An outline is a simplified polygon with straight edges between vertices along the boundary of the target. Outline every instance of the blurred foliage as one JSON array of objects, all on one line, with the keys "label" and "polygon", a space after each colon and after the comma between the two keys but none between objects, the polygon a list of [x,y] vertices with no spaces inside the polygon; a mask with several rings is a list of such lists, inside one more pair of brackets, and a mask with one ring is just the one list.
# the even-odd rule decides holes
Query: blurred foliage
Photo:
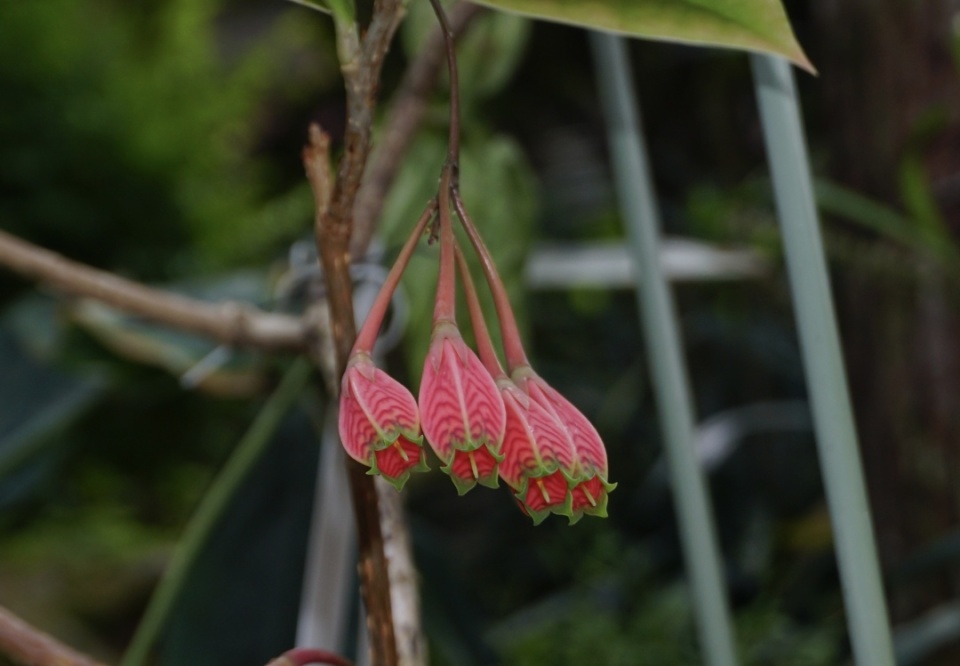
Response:
[{"label": "blurred foliage", "polygon": [[[505,489],[460,497],[442,474],[412,479],[408,496],[433,664],[700,664],[642,348],[634,294],[625,290],[524,293],[521,275],[535,238],[573,242],[621,237],[584,38],[575,30],[493,13],[481,17],[461,45],[464,125],[462,195],[507,281],[537,369],[595,422],[608,444],[614,482],[609,521],[583,520],[574,530],[554,519],[533,530]],[[319,120],[337,141],[344,114],[328,18],[286,3],[206,0],[50,0],[0,5],[0,227],[80,259],[213,300],[230,297],[274,305],[279,265],[291,242],[310,231],[312,206],[298,154],[307,120]],[[60,304],[2,276],[0,330],[0,601],[77,646],[113,661],[127,641],[185,522],[255,415],[284,362],[235,353],[188,394],[176,380],[215,347],[87,303]],[[846,657],[842,609],[810,432],[775,428],[740,439],[712,474],[712,490],[745,665],[836,665]],[[269,451],[210,537],[159,652],[159,663],[258,664],[292,639],[318,435],[303,412],[295,409],[275,432]],[[780,247],[761,151],[743,114],[753,103],[742,57],[671,46],[635,45],[639,80],[658,91],[642,100],[667,230],[722,244],[743,244],[778,260]],[[699,415],[710,417],[762,400],[804,400],[804,384],[783,275],[750,283],[684,284],[676,287]],[[821,204],[849,224],[828,226],[829,251],[840,265],[898,278],[928,255],[948,263],[922,168],[906,160],[901,179],[907,209],[902,213],[830,183],[820,183]],[[441,85],[387,200],[379,230],[387,259],[394,255],[436,187],[445,152],[447,91]],[[402,282],[410,310],[404,346],[390,358],[393,372],[416,384],[429,337],[437,249],[421,247]],[[432,23],[426,3],[414,3],[386,68],[385,97]],[[480,288],[489,317],[489,292]]]},{"label": "blurred foliage", "polygon": [[[278,92],[273,82],[292,56],[302,57],[329,39],[317,22],[282,20],[234,62],[225,62],[221,53],[227,46],[214,40],[219,0],[125,3],[108,0],[53,0],[42,3],[4,3],[0,8],[0,78],[5,92],[0,99],[0,189],[5,204],[0,218],[5,228],[83,260],[153,278],[204,270],[228,260],[249,259],[268,245],[300,232],[309,196],[302,187],[272,198],[269,163],[251,158],[260,116],[271,109],[263,100]],[[321,59],[306,81],[321,84],[337,71]],[[294,210],[282,204],[297,191],[300,207]]]}]

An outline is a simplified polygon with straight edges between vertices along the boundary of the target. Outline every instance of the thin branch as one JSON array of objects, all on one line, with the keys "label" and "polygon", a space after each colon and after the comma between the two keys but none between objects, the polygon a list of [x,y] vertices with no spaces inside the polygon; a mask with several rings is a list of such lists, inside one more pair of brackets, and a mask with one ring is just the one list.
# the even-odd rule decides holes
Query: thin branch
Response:
[{"label": "thin branch", "polygon": [[250,305],[233,302],[211,303],[153,288],[71,260],[0,230],[0,264],[25,277],[51,286],[67,294],[92,298],[114,307],[184,331],[200,334],[232,346],[294,351],[305,350],[308,342],[305,328],[299,320],[290,316],[264,312]]},{"label": "thin branch", "polygon": [[442,6],[440,0],[430,0],[440,26],[444,42],[444,47],[448,66],[449,88],[449,119],[448,162],[453,170],[453,182],[456,183],[456,171],[458,167],[460,147],[460,118],[459,81],[454,38],[447,15]]},{"label": "thin branch", "polygon": [[[325,279],[338,376],[342,374],[356,335],[352,296],[350,241],[356,197],[370,151],[373,116],[383,60],[403,13],[402,0],[376,0],[370,22],[361,43],[356,25],[335,18],[338,49],[347,96],[347,122],[343,152],[329,204],[319,200],[316,204],[317,245]],[[383,481],[366,475],[366,467],[348,459],[348,475],[358,527],[358,564],[365,607],[372,662],[376,666],[415,665],[424,663],[417,618],[405,618],[412,625],[415,638],[409,640],[395,631],[394,605],[404,602],[409,595],[416,599],[416,589],[395,573],[397,564],[413,567],[408,545],[396,535],[406,534],[399,495],[379,492]],[[316,133],[312,133],[311,141],[304,152],[305,166],[315,192],[321,189],[315,181],[318,164],[310,163],[327,159],[325,146],[316,142]],[[411,642],[415,648],[409,658],[402,653]]]},{"label": "thin branch", "polygon": [[13,662],[25,666],[103,666],[101,663],[70,648],[30,625],[3,607],[0,607],[0,654],[13,660]]},{"label": "thin branch", "polygon": [[[432,32],[415,58],[410,64],[389,106],[377,144],[358,194],[354,212],[354,224],[350,247],[352,257],[363,256],[369,244],[385,199],[405,154],[425,116],[428,96],[435,86],[445,57],[445,41],[442,29],[438,26]],[[459,2],[448,13],[450,31],[456,37],[462,34],[474,18],[484,11],[481,6],[468,2]]]}]

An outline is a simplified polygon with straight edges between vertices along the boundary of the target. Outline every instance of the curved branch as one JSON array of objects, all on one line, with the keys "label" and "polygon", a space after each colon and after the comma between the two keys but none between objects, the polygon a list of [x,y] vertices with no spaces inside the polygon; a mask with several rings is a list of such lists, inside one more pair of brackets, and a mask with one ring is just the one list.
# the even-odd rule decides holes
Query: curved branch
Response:
[{"label": "curved branch", "polygon": [[233,302],[211,303],[153,288],[69,259],[0,230],[0,264],[25,277],[51,286],[67,294],[92,298],[117,308],[181,330],[204,335],[229,345],[274,350],[300,351],[306,347],[307,339],[303,325],[295,317],[265,312],[250,305]]},{"label": "curved branch", "polygon": [[[355,202],[370,151],[372,122],[382,63],[403,13],[403,0],[375,0],[372,17],[361,43],[356,25],[335,20],[338,44],[347,97],[347,123],[343,153],[329,201],[316,200],[316,239],[326,285],[338,376],[342,374],[356,336],[352,297],[350,240]],[[410,563],[410,554],[401,537],[405,534],[399,495],[379,493],[380,484],[366,474],[366,468],[351,460],[348,464],[348,475],[358,527],[358,562],[373,662],[377,666],[414,665],[423,663],[423,650],[419,650],[419,618],[406,618],[412,625],[412,631],[404,627],[400,632],[393,610],[405,597],[416,598],[416,590],[399,575],[398,565]],[[317,141],[320,133],[312,132],[303,156],[308,176],[313,182],[322,169],[318,162],[326,159],[326,147]],[[314,183],[314,193],[321,189]]]},{"label": "curved branch", "polygon": [[9,658],[15,663],[27,666],[103,666],[101,663],[66,646],[55,639],[30,625],[3,607],[0,607],[0,654]]},{"label": "curved branch", "polygon": [[285,315],[264,312],[250,305],[234,302],[210,303],[141,284],[69,259],[0,230],[0,264],[25,277],[51,286],[67,294],[92,298],[114,307],[184,331],[200,334],[232,346],[257,348],[268,350],[303,351],[308,342],[305,328],[299,319]]}]

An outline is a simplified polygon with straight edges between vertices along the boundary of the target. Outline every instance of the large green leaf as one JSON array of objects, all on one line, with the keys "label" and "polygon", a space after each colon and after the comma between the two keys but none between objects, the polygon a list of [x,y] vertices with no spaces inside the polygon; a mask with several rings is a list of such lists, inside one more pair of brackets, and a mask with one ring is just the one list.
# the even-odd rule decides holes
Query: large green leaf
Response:
[{"label": "large green leaf", "polygon": [[809,71],[813,68],[793,34],[780,0],[474,0],[483,5],[528,16],[633,36],[703,45],[713,45],[781,55]]}]

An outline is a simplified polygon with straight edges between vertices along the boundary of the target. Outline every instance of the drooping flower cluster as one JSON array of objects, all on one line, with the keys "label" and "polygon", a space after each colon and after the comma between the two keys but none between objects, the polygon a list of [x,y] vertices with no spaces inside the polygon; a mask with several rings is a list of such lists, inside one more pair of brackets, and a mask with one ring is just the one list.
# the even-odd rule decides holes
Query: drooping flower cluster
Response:
[{"label": "drooping flower cluster", "polygon": [[[522,509],[539,525],[550,512],[567,516],[572,524],[585,515],[606,516],[607,495],[616,484],[609,483],[606,451],[598,433],[582,413],[534,372],[526,357],[506,291],[486,247],[468,215],[450,176],[456,167],[446,163],[437,200],[431,202],[398,257],[359,334],[342,382],[339,424],[341,438],[349,455],[400,489],[413,472],[427,470],[422,443],[424,436],[461,495],[478,484],[496,488],[500,477],[511,487]],[[436,214],[439,223],[440,263],[431,342],[425,362],[418,400],[402,385],[375,367],[371,359],[373,344],[393,292],[419,238]],[[508,370],[503,369],[492,343],[466,263],[454,237],[451,209],[455,210],[479,256],[496,306]],[[477,343],[477,353],[466,344],[456,324],[455,305],[457,263]]]}]

